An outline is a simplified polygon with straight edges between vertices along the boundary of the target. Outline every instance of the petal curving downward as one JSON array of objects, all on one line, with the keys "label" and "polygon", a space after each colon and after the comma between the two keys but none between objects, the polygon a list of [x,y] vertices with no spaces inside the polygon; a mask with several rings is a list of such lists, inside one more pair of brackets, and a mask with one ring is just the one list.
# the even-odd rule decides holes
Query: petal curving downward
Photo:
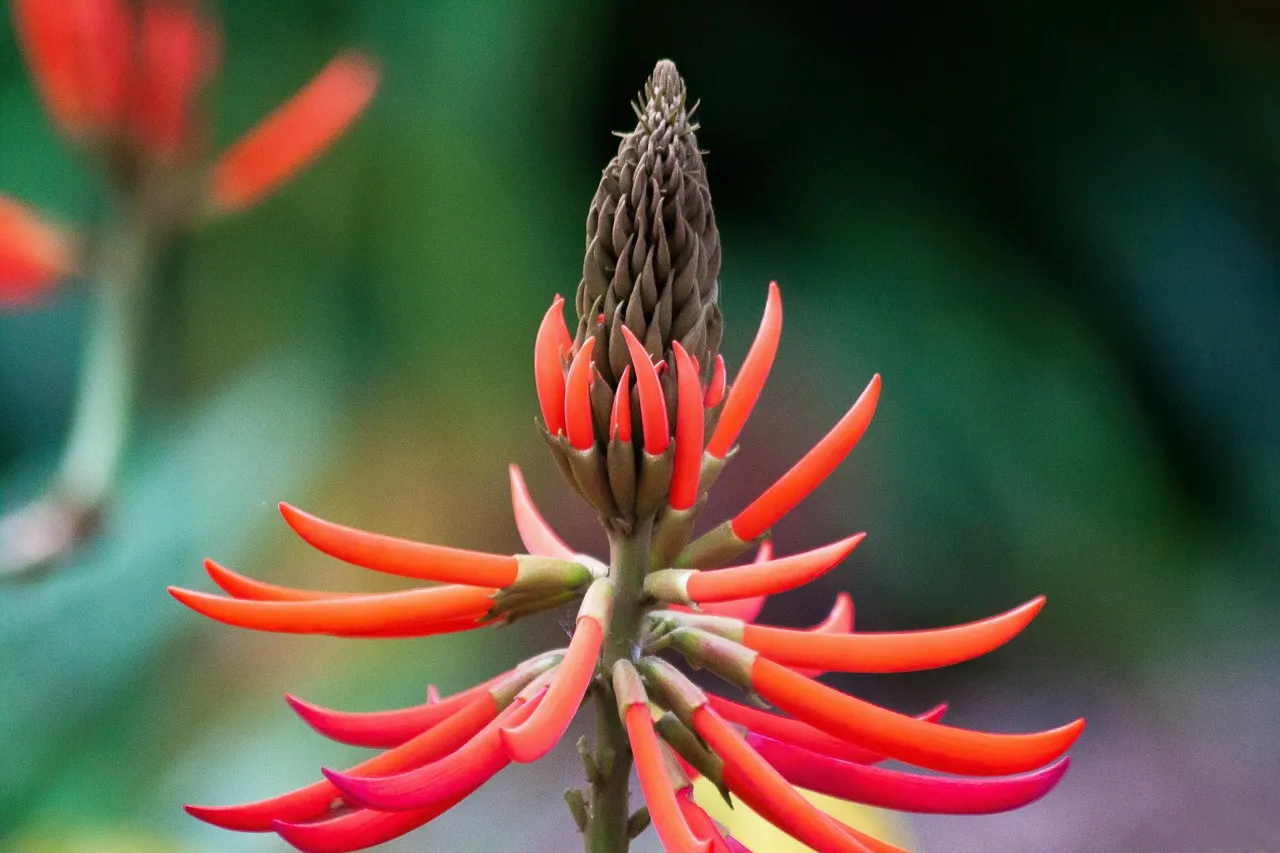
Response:
[{"label": "petal curving downward", "polygon": [[803,843],[818,850],[840,853],[867,853],[869,848],[843,831],[827,816],[810,803],[789,784],[708,706],[702,706],[693,712],[692,723],[697,732],[724,762],[724,779],[731,791],[768,820]]},{"label": "petal curving downward", "polygon": [[710,853],[712,846],[710,839],[697,837],[687,821],[672,786],[647,704],[633,704],[626,709],[624,721],[644,799],[648,806],[654,827],[665,850],[671,853]]},{"label": "petal curving downward", "polygon": [[500,733],[503,745],[512,760],[522,763],[535,761],[547,754],[561,738],[579,707],[594,674],[597,660],[603,639],[603,629],[595,618],[579,618],[566,654],[547,693],[535,712],[521,724],[501,728]]}]

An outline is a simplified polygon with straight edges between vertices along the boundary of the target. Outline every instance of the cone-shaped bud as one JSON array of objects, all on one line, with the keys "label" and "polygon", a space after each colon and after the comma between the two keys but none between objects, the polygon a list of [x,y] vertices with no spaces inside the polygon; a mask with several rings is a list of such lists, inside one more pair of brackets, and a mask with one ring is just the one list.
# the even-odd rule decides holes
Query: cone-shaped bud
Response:
[{"label": "cone-shaped bud", "polygon": [[630,360],[619,334],[623,324],[631,329],[655,359],[665,361],[675,340],[680,342],[709,372],[719,348],[722,321],[717,301],[721,251],[702,155],[699,150],[684,83],[672,61],[659,61],[637,104],[638,126],[622,138],[617,155],[607,166],[589,210],[586,233],[586,254],[576,302],[579,317],[578,342],[591,335],[598,339],[597,358],[603,378],[613,388]]}]

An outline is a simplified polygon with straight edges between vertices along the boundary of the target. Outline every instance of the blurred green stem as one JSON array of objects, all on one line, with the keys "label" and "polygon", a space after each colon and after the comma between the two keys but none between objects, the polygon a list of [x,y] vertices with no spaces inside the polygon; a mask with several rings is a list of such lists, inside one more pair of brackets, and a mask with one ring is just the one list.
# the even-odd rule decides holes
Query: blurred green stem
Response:
[{"label": "blurred green stem", "polygon": [[87,277],[95,292],[68,441],[49,489],[42,498],[0,519],[0,576],[15,575],[50,565],[94,528],[113,484],[128,435],[133,408],[146,303],[156,251],[156,227],[133,202],[121,200],[105,221]]},{"label": "blurred green stem", "polygon": [[142,320],[153,257],[153,242],[149,227],[137,212],[124,206],[108,225],[99,249],[94,278],[97,303],[92,314],[70,435],[54,481],[54,490],[59,499],[92,512],[101,506],[108,493],[117,470],[130,427],[142,332]]}]

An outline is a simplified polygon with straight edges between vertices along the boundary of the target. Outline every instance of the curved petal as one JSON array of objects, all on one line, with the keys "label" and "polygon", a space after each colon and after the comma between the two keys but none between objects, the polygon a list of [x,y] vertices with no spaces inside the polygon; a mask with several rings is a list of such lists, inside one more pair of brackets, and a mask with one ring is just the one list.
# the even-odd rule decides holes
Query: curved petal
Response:
[{"label": "curved petal", "polygon": [[519,569],[516,556],[491,554],[423,543],[368,532],[330,522],[305,512],[287,503],[280,503],[279,509],[287,524],[306,542],[329,556],[365,568],[389,574],[429,581],[501,588],[514,582]]},{"label": "curved petal", "polygon": [[463,630],[459,625],[480,627],[479,620],[492,608],[491,589],[463,586],[443,586],[393,593],[314,601],[255,601],[229,598],[171,587],[169,593],[192,609],[218,621],[245,628],[286,633],[313,633],[353,636],[390,632],[395,635],[418,636]]},{"label": "curved petal", "polygon": [[692,721],[694,728],[724,762],[724,779],[730,790],[769,821],[808,846],[833,853],[868,853],[869,848],[848,835],[794,789],[709,707],[704,705],[694,711]]},{"label": "curved petal", "polygon": [[518,532],[525,547],[530,554],[572,560],[576,553],[564,543],[546,521],[533,501],[518,466],[511,464],[509,470],[513,508]]},{"label": "curved petal", "polygon": [[975,775],[1007,775],[1039,768],[1061,756],[1085,727],[1082,719],[1057,729],[1027,734],[999,734],[975,731],[920,721],[847,695],[806,678],[759,655],[751,666],[751,686],[765,699],[781,709],[830,734],[917,766],[947,772]]},{"label": "curved petal", "polygon": [[1006,643],[1027,626],[1043,606],[1045,599],[1040,597],[1005,613],[986,619],[948,628],[900,632],[816,633],[748,624],[744,630],[742,644],[785,666],[830,671],[873,673],[906,672],[944,667],[979,657]]},{"label": "curved petal", "polygon": [[[436,761],[453,752],[471,739],[497,716],[497,708],[491,696],[477,698],[433,728],[391,749],[352,767],[347,773],[353,776],[381,776]],[[248,832],[271,831],[273,821],[299,822],[318,819],[328,814],[335,800],[342,794],[329,780],[321,780],[297,790],[256,802],[231,806],[215,807],[188,805],[185,810],[197,819],[225,829]]]},{"label": "curved petal", "polygon": [[736,567],[694,572],[689,576],[686,587],[689,598],[698,604],[780,593],[808,583],[831,569],[841,561],[866,537],[860,533],[830,545],[782,558]]},{"label": "curved petal", "polygon": [[1059,782],[1069,767],[1070,758],[1064,757],[1036,771],[1007,777],[962,778],[920,775],[844,761],[786,744],[758,734],[748,733],[745,740],[791,784],[824,794],[873,806],[907,812],[949,814],[988,814],[1020,808],[1044,796]]},{"label": "curved petal", "polygon": [[654,827],[665,850],[675,853],[711,853],[711,840],[695,836],[681,809],[667,773],[660,746],[647,705],[638,703],[628,706],[623,718],[644,800],[648,806]]},{"label": "curved petal", "polygon": [[729,390],[715,430],[705,451],[716,459],[724,459],[737,439],[760,395],[775,357],[780,337],[782,321],[782,307],[780,293],[776,282],[770,282],[766,305],[758,332],[738,374]]},{"label": "curved petal", "polygon": [[797,505],[832,472],[847,456],[865,432],[875,411],[881,385],[878,373],[850,409],[823,439],[785,474],[758,498],[732,520],[731,527],[734,534],[744,542],[753,540],[765,533],[771,526]]},{"label": "curved petal", "polygon": [[362,774],[353,775],[325,769],[324,774],[343,794],[345,798],[361,807],[387,811],[415,811],[434,806],[475,790],[510,763],[499,734],[503,726],[518,726],[528,719],[547,695],[544,690],[527,702],[518,699],[482,730],[455,751],[406,772],[373,776]]},{"label": "curved petal", "polygon": [[379,75],[376,65],[370,58],[357,52],[349,52],[334,58],[305,86],[224,152],[211,171],[208,192],[212,203],[223,210],[239,209],[259,201],[307,165],[334,142],[366,107],[377,88]]},{"label": "curved petal", "polygon": [[594,618],[584,617],[579,619],[565,656],[547,693],[535,712],[519,725],[504,726],[500,731],[501,739],[509,757],[520,763],[532,762],[547,754],[561,738],[579,707],[594,674],[597,660],[603,639],[603,628]]}]

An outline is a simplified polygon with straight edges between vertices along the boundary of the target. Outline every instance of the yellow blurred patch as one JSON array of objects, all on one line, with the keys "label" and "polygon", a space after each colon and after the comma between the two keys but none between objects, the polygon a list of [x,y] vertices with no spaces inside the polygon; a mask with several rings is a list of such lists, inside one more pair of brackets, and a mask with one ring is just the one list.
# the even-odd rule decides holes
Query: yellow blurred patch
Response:
[{"label": "yellow blurred patch", "polygon": [[[702,778],[695,783],[695,798],[698,804],[715,820],[726,827],[732,836],[752,850],[770,853],[809,853],[812,849],[780,831],[742,803],[736,800],[733,809],[726,804],[713,784]],[[847,824],[889,843],[909,848],[913,841],[901,820],[892,812],[860,805],[802,790],[802,794],[818,808]]]},{"label": "yellow blurred patch", "polygon": [[33,830],[0,844],[0,850],[4,853],[117,853],[191,853],[192,849],[176,841],[156,834],[130,829],[87,828],[59,829],[48,828]]}]

